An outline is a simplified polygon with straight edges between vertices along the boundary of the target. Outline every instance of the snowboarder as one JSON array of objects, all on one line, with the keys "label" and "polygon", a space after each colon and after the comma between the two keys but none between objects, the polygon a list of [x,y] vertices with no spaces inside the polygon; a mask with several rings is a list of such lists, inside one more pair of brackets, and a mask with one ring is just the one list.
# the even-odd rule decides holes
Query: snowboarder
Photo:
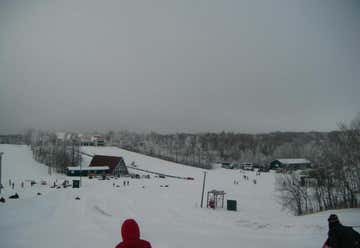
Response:
[{"label": "snowboarder", "polygon": [[14,182],[12,182],[12,189],[14,189]]},{"label": "snowboarder", "polygon": [[340,248],[359,248],[360,246],[360,234],[354,230],[353,229],[352,227],[345,226],[341,224],[336,214],[331,214],[328,219],[329,230],[328,234],[328,238],[323,247]]},{"label": "snowboarder", "polygon": [[129,186],[129,181],[127,181],[127,186]]},{"label": "snowboarder", "polygon": [[115,248],[151,248],[151,244],[148,241],[140,239],[140,232],[139,227],[137,223],[134,219],[128,219],[123,222],[121,229],[121,233],[123,241],[116,246]]},{"label": "snowboarder", "polygon": [[126,181],[123,181],[123,186],[126,186]]},{"label": "snowboarder", "polygon": [[21,184],[21,188],[24,188],[24,182],[22,180]]}]

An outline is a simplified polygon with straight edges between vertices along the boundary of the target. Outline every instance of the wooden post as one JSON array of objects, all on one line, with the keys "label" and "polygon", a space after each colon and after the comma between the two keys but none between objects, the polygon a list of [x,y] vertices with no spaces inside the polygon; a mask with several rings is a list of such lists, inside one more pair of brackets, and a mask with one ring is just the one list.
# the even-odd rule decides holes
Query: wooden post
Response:
[{"label": "wooden post", "polygon": [[2,188],[2,184],[1,177],[2,179],[2,174],[1,171],[2,173],[1,169],[2,171],[1,161],[3,153],[4,152],[0,152],[0,194],[1,192]]},{"label": "wooden post", "polygon": [[204,193],[205,185],[206,175],[206,171],[204,171],[203,185],[202,189],[201,204],[201,209],[203,206],[203,201]]}]

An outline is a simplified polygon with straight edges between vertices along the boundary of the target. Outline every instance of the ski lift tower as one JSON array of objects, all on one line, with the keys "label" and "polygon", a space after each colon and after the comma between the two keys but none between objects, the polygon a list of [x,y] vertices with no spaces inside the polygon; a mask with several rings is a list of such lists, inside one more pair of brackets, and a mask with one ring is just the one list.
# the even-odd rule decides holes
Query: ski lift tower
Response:
[{"label": "ski lift tower", "polygon": [[207,192],[207,205],[208,209],[209,207],[214,209],[218,207],[221,203],[221,208],[225,207],[224,206],[224,195],[227,194],[223,191],[216,190],[212,190]]}]

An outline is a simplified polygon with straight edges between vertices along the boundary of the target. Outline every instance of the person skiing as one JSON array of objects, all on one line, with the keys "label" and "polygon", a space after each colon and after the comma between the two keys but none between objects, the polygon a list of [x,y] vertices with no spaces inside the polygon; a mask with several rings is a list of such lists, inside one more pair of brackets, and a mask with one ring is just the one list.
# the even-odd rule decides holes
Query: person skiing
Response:
[{"label": "person skiing", "polygon": [[352,227],[342,225],[339,220],[337,215],[333,214],[331,214],[328,219],[329,230],[328,234],[328,238],[325,243],[323,247],[340,248],[360,248],[360,234],[354,230],[353,229]]},{"label": "person skiing", "polygon": [[140,231],[139,227],[137,223],[134,219],[128,219],[123,222],[121,229],[121,233],[123,241],[118,244],[115,248],[151,248],[151,244],[148,241],[140,239]]}]

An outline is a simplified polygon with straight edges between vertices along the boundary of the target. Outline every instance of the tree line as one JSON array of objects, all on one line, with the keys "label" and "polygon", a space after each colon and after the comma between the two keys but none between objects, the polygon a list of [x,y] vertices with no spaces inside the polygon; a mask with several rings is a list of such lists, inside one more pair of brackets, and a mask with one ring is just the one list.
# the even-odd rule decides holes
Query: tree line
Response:
[{"label": "tree line", "polygon": [[65,169],[70,166],[79,166],[81,162],[80,146],[80,142],[78,138],[77,134],[66,133],[67,137],[62,138],[58,138],[56,134],[52,132],[48,132],[32,130],[27,130],[24,135],[24,143],[29,145],[32,151],[34,159],[39,162],[48,166],[48,170],[50,175],[53,171],[60,173],[65,173]]},{"label": "tree line", "polygon": [[297,215],[301,215],[324,210],[342,208],[353,208],[360,207],[360,114],[348,125],[340,124],[338,132],[332,132],[324,139],[313,144],[312,152],[306,151],[303,155],[310,159],[313,163],[313,168],[306,172],[290,172],[278,175],[276,181],[276,186],[279,193],[279,198],[282,205]]},{"label": "tree line", "polygon": [[262,166],[268,166],[271,161],[277,158],[286,158],[301,157],[307,151],[312,151],[314,143],[326,139],[329,133],[317,132],[277,132],[265,134],[245,134],[229,132],[211,133],[194,133],[161,134],[153,132],[141,134],[132,132],[124,131],[116,132],[110,131],[105,136],[108,142],[112,144],[128,150],[137,152],[171,161],[202,168],[211,169],[213,164],[219,162],[233,162],[237,163],[248,162]]}]

